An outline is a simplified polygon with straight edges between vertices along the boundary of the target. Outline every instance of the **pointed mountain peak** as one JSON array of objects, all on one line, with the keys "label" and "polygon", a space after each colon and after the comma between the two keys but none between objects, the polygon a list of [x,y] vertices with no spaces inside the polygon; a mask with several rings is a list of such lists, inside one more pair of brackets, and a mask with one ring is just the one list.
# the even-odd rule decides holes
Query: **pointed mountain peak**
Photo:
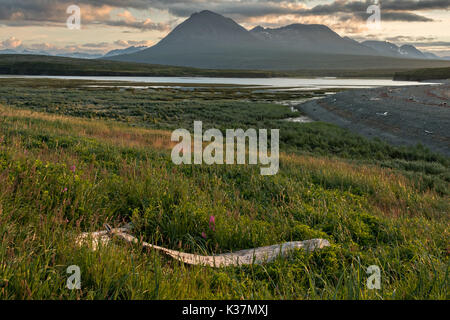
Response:
[{"label": "pointed mountain peak", "polygon": [[250,30],[250,32],[261,32],[265,30],[265,28],[259,25]]},{"label": "pointed mountain peak", "polygon": [[333,32],[328,26],[320,24],[305,24],[295,23],[297,24],[293,24],[282,27],[279,29],[287,29],[305,31],[331,31]]},{"label": "pointed mountain peak", "polygon": [[232,20],[217,13],[207,10],[202,10],[204,11],[197,12],[192,14],[188,20],[191,20],[204,22],[206,21],[213,22],[216,20]]},{"label": "pointed mountain peak", "polygon": [[239,26],[235,21],[230,18],[225,17],[217,13],[207,10],[202,10],[204,11],[194,13],[186,20],[180,25],[200,25],[218,28],[234,27]]},{"label": "pointed mountain peak", "polygon": [[219,14],[214,12],[213,12],[209,10],[204,10],[202,11],[193,13],[191,16],[191,17],[194,16],[208,16],[217,17],[217,16],[224,17]]},{"label": "pointed mountain peak", "polygon": [[165,38],[156,46],[166,45],[183,44],[184,47],[189,47],[193,48],[198,47],[208,48],[218,43],[224,46],[232,46],[238,44],[248,44],[257,40],[243,27],[238,24],[233,20],[208,10],[204,10],[193,14],[189,18],[179,25]]}]

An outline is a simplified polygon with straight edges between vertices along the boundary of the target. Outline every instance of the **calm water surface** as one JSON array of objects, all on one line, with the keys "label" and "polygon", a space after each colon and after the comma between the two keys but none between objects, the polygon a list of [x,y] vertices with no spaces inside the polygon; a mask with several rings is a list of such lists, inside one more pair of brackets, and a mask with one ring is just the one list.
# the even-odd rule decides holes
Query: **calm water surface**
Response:
[{"label": "calm water surface", "polygon": [[23,76],[10,75],[6,76],[0,76],[0,78],[29,78],[40,79],[44,78],[59,79],[87,80],[106,81],[121,81],[136,82],[158,84],[208,84],[215,85],[219,84],[228,85],[259,86],[263,86],[275,88],[290,87],[290,88],[307,89],[345,88],[366,88],[386,86],[430,85],[435,83],[416,82],[404,81],[395,81],[387,79],[353,79],[331,78],[327,77],[319,78],[221,78],[199,77],[123,77],[101,76]]}]

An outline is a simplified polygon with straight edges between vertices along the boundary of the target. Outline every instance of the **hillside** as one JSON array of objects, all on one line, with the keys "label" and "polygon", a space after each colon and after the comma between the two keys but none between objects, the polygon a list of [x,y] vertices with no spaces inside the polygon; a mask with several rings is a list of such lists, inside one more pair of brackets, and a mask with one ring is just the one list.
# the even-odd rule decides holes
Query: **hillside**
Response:
[{"label": "hillside", "polygon": [[[396,72],[398,72],[410,70],[410,66],[401,68],[356,69],[314,70],[307,69],[290,71],[263,70],[227,69],[205,69],[136,63],[104,60],[99,60],[79,59],[49,56],[27,55],[0,55],[0,74],[7,75],[38,75],[61,76],[173,76],[194,76],[217,77],[245,77],[249,78],[284,77],[305,77],[328,76],[362,78],[360,77],[373,78],[381,77],[384,78],[392,78]],[[426,61],[422,61],[422,63],[417,62],[418,67],[423,67],[433,63]],[[446,65],[450,66],[450,60]]]},{"label": "hillside", "polygon": [[381,66],[386,69],[391,68],[403,69],[408,68],[426,68],[450,66],[450,63],[434,59],[427,60],[416,52],[414,47],[404,46],[399,54],[391,56],[382,54],[377,50],[348,38],[343,38],[324,25],[311,25],[295,24],[275,29],[257,27],[250,31],[244,28],[231,19],[209,11],[203,11],[195,14],[179,25],[156,45],[150,48],[135,53],[114,56],[106,59],[122,61],[205,68],[220,69],[245,69],[268,70],[336,70],[377,69]]},{"label": "hillside", "polygon": [[343,38],[325,25],[311,24],[294,24],[274,29],[268,28],[256,27],[249,32],[258,38],[276,47],[299,52],[307,52],[355,55],[377,55],[377,51],[374,50],[348,38]]},{"label": "hillside", "polygon": [[[377,140],[369,140],[327,123],[298,124],[282,120],[293,115],[289,107],[260,101],[257,95],[230,100],[232,89],[204,89],[194,92],[170,89],[120,91],[113,88],[86,88],[88,82],[72,87],[62,80],[22,80],[0,79],[0,229],[2,233],[0,244],[0,299],[77,299],[230,299],[237,300],[266,299],[308,300],[327,299],[448,299],[448,279],[449,159],[432,153],[420,146],[407,148],[395,147]],[[206,128],[280,128],[280,172],[275,176],[260,176],[258,165],[174,165],[171,160],[171,131],[179,126],[192,130],[193,119],[202,120]],[[83,232],[102,230],[105,222],[117,227],[132,222],[132,234],[144,241],[186,253],[217,254],[292,241],[320,238],[327,239],[332,246],[313,252],[299,250],[262,265],[214,268],[182,264],[161,253],[117,240],[94,251],[90,247],[77,245],[76,237]],[[66,267],[75,264],[82,269],[82,286],[80,290],[68,290]],[[378,265],[382,274],[380,291],[367,289],[367,266]]]},{"label": "hillside", "polygon": [[32,55],[0,55],[0,74],[9,75],[40,75],[63,76],[199,76],[222,77],[267,77],[272,76],[272,72],[263,71],[241,70],[210,70],[182,67],[123,62],[102,60],[78,59],[52,56]]}]

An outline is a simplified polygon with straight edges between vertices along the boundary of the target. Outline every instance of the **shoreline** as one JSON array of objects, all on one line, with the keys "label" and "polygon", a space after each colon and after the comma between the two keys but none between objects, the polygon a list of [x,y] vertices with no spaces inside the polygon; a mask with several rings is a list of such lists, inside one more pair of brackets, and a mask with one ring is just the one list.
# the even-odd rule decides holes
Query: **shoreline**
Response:
[{"label": "shoreline", "polygon": [[327,122],[334,124],[369,138],[379,138],[394,145],[412,146],[419,143],[433,151],[450,157],[450,83],[431,86],[385,87],[370,89],[358,89],[341,92],[333,96],[307,102],[294,107],[313,120]]}]

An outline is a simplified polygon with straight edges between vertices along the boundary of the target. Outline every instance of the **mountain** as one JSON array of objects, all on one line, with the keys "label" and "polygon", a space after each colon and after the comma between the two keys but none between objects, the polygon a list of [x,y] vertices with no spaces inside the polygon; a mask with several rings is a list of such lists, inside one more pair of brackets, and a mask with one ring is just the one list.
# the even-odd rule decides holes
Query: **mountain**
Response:
[{"label": "mountain", "polygon": [[205,10],[199,13],[195,13],[188,19],[179,25],[167,36],[158,43],[155,47],[170,47],[187,46],[188,49],[197,49],[198,45],[204,46],[207,45],[210,49],[215,46],[226,47],[230,45],[235,46],[241,46],[245,47],[258,42],[256,38],[254,37],[244,28],[231,19],[222,16],[213,12]]},{"label": "mountain", "polygon": [[96,59],[102,57],[103,55],[101,54],[82,52],[57,53],[50,53],[46,51],[42,51],[26,49],[3,49],[5,50],[0,50],[0,54],[9,54],[30,55],[34,55],[55,56],[72,58],[85,59]]},{"label": "mountain", "polygon": [[442,58],[433,53],[429,52],[423,52],[423,53],[427,59],[442,59]]},{"label": "mountain", "polygon": [[105,54],[104,57],[109,57],[124,54],[129,54],[141,51],[142,50],[149,48],[145,46],[132,46],[124,49],[118,49],[112,50]]},{"label": "mountain", "polygon": [[353,54],[376,55],[376,51],[361,44],[349,38],[343,38],[326,26],[315,24],[294,24],[274,29],[266,28],[259,26],[249,31],[260,39],[282,48],[305,52],[333,53],[340,54]]},{"label": "mountain", "polygon": [[412,45],[403,45],[400,47],[392,43],[385,41],[365,41],[360,44],[373,49],[376,50],[378,54],[383,56],[398,57],[414,59],[438,59],[440,58],[432,53],[426,52],[422,52]]},{"label": "mountain", "polygon": [[265,52],[270,49],[267,44],[257,38],[244,28],[231,19],[222,16],[210,11],[203,11],[199,13],[195,13],[188,19],[179,25],[163,39],[153,47],[131,54],[120,55],[106,58],[112,60],[181,66],[193,66],[205,68],[210,68],[214,67],[221,68],[240,68],[245,66],[245,60],[258,56],[258,52]]},{"label": "mountain", "polygon": [[0,54],[17,54],[17,51],[16,51],[12,49],[2,49],[4,50],[0,50]]},{"label": "mountain", "polygon": [[[231,19],[210,11],[203,11],[192,15],[154,46],[137,52],[106,57],[104,59],[119,61],[215,69],[250,69],[273,70],[320,69],[378,69],[382,66],[387,69],[392,68],[408,68],[416,62],[407,60],[411,57],[417,58],[419,54],[410,47],[404,46],[402,50],[394,45],[387,54],[375,43],[364,44],[349,38],[340,36],[329,28],[323,25],[294,24],[274,29],[258,26],[249,31],[241,26]],[[427,58],[421,55],[421,59]]]},{"label": "mountain", "polygon": [[399,48],[399,50],[400,54],[409,58],[425,59],[427,58],[425,54],[413,46],[411,45],[404,45]]},{"label": "mountain", "polygon": [[392,43],[385,41],[374,41],[371,40],[367,41],[361,42],[361,44],[367,47],[371,48],[376,51],[379,55],[395,57],[399,57],[400,55],[398,46]]},{"label": "mountain", "polygon": [[37,51],[26,49],[3,49],[5,50],[0,50],[0,54],[12,54],[35,55],[51,55],[47,52],[43,51]]},{"label": "mountain", "polygon": [[[102,57],[104,55],[95,53],[79,52],[74,52],[72,53],[65,53],[47,54],[48,55],[53,55],[61,57],[75,58],[80,59],[97,59]],[[36,54],[38,53],[33,53]]]}]

